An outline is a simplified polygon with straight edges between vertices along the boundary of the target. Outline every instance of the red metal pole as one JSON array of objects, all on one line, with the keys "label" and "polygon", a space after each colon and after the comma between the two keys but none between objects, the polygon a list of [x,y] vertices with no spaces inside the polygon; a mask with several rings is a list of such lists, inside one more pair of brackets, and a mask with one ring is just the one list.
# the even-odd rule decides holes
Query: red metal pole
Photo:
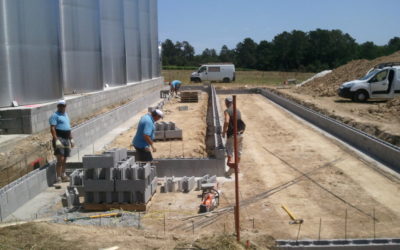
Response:
[{"label": "red metal pole", "polygon": [[234,155],[235,175],[235,198],[236,202],[235,211],[235,226],[237,238],[237,241],[240,242],[240,231],[239,200],[239,187],[238,166],[238,155],[237,134],[237,120],[236,99],[236,95],[233,95],[233,110],[234,134]]}]

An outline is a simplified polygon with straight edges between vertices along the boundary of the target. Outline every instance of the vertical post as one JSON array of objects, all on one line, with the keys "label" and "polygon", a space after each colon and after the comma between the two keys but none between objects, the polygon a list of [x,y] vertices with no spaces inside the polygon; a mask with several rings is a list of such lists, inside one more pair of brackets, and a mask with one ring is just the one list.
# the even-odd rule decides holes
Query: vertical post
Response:
[{"label": "vertical post", "polygon": [[238,155],[237,134],[237,118],[236,99],[236,95],[233,95],[233,118],[234,128],[233,132],[234,138],[234,159],[235,179],[235,197],[236,201],[235,212],[235,227],[236,231],[237,241],[240,242],[240,223],[239,218],[240,220],[239,197],[239,187],[238,166]]},{"label": "vertical post", "polygon": [[322,219],[323,218],[320,218],[319,227],[318,240],[320,240],[321,233]]},{"label": "vertical post", "polygon": [[347,209],[346,207],[345,214],[345,240],[347,240]]},{"label": "vertical post", "polygon": [[165,212],[164,214],[164,235],[165,237],[166,229],[166,221]]},{"label": "vertical post", "polygon": [[373,208],[373,237],[375,240],[376,236],[376,225],[375,222],[376,224],[375,212],[375,208]]}]

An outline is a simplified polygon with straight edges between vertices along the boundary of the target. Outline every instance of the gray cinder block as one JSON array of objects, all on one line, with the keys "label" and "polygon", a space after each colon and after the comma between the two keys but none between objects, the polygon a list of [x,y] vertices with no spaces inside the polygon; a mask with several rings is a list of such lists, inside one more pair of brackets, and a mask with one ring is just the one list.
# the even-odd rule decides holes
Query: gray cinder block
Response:
[{"label": "gray cinder block", "polygon": [[110,154],[94,155],[87,155],[83,156],[82,160],[84,169],[85,168],[112,168],[117,166],[118,159],[116,158],[114,153],[108,153]]},{"label": "gray cinder block", "polygon": [[175,182],[173,178],[168,178],[167,181],[166,185],[167,189],[167,192],[175,192],[176,190],[176,180]]},{"label": "gray cinder block", "polygon": [[164,140],[165,138],[165,131],[163,130],[158,130],[160,131],[155,131],[154,134],[155,137],[153,138],[156,140]]},{"label": "gray cinder block", "polygon": [[186,193],[191,191],[194,188],[195,184],[195,177],[193,176],[191,177],[186,177],[183,182],[182,185],[182,191]]},{"label": "gray cinder block", "polygon": [[150,175],[151,171],[151,165],[148,163],[144,165],[138,167],[138,179],[145,180]]},{"label": "gray cinder block", "polygon": [[87,192],[110,192],[114,191],[114,181],[112,180],[85,180],[84,185],[84,191]]},{"label": "gray cinder block", "polygon": [[175,128],[177,129],[173,130],[166,130],[165,133],[165,138],[168,139],[181,139],[183,138],[183,134],[182,129]]}]

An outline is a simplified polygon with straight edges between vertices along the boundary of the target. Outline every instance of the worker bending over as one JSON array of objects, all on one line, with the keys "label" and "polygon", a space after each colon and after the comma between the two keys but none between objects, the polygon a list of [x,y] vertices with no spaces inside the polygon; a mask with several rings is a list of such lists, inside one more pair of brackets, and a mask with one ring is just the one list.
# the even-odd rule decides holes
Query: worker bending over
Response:
[{"label": "worker bending over", "polygon": [[[227,97],[225,100],[226,109],[224,112],[224,120],[223,133],[223,137],[226,137],[227,165],[231,168],[235,167],[234,166],[233,158],[234,148],[234,132],[233,109],[233,101],[232,97]],[[237,124],[237,132],[238,154],[238,158],[237,156],[238,161],[237,163],[239,164],[242,151],[243,138],[243,134],[245,129],[245,125],[241,118],[241,112],[236,108]]]},{"label": "worker bending over", "polygon": [[156,152],[156,148],[154,146],[154,139],[155,127],[154,123],[163,117],[163,113],[160,109],[156,109],[153,111],[145,115],[140,119],[135,137],[133,139],[132,144],[136,150],[136,161],[141,161],[145,162],[152,161],[153,159],[151,151]]},{"label": "worker bending over", "polygon": [[182,83],[181,81],[177,80],[173,80],[173,81],[169,83],[170,87],[170,91],[173,96],[175,92],[176,96],[177,95],[179,90]]},{"label": "worker bending over", "polygon": [[56,167],[56,171],[57,183],[62,182],[68,182],[69,180],[65,173],[65,166],[67,158],[70,156],[71,148],[74,147],[74,143],[71,132],[70,120],[66,111],[66,104],[65,100],[60,100],[57,104],[57,110],[49,119],[50,126],[50,130],[52,137],[52,143],[55,155],[57,160]]}]

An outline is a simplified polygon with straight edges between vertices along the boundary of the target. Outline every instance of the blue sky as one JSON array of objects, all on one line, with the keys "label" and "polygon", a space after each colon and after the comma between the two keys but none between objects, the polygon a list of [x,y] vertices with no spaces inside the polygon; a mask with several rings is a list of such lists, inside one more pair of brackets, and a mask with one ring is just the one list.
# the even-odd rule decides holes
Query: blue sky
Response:
[{"label": "blue sky", "polygon": [[400,0],[274,0],[158,0],[159,41],[163,41],[168,38],[175,42],[186,40],[195,48],[196,54],[200,53],[206,48],[215,48],[218,52],[222,45],[226,44],[231,50],[238,43],[248,36],[256,41],[265,40],[271,41],[276,35],[285,31],[300,30],[307,32],[318,28],[325,29],[339,29],[349,34],[359,43],[371,41],[378,45],[383,45],[395,36],[400,36]]}]

